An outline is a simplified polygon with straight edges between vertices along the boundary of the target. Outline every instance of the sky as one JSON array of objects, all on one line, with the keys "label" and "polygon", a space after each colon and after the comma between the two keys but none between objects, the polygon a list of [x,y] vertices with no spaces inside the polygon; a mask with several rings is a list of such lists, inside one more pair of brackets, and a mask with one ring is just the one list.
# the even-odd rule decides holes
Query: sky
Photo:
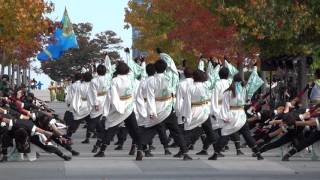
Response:
[{"label": "sky", "polygon": [[[87,22],[93,24],[93,28],[92,35],[107,30],[111,30],[117,33],[117,35],[123,40],[122,47],[131,47],[132,43],[132,33],[131,29],[124,29],[124,8],[127,7],[128,0],[51,0],[55,5],[55,9],[53,13],[46,15],[50,18],[54,20],[61,21],[65,7],[67,8],[68,12],[70,18],[72,23],[76,23]],[[40,80],[44,85],[44,89],[48,86],[51,80],[47,75],[43,74],[36,74],[35,72],[31,72],[31,79],[34,78],[38,81]],[[40,62],[33,62],[32,66],[40,67]],[[125,55],[122,51],[120,55],[124,58]]]}]

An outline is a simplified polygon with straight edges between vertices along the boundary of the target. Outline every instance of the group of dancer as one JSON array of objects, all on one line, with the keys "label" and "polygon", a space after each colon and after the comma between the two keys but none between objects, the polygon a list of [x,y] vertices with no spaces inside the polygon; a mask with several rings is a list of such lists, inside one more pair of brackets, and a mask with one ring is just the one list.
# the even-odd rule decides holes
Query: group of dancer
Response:
[{"label": "group of dancer", "polygon": [[[1,119],[2,160],[7,161],[7,148],[13,145],[12,141],[15,140],[17,149],[23,153],[27,153],[31,150],[29,144],[32,143],[49,152],[54,153],[66,160],[71,160],[69,156],[64,155],[52,142],[57,144],[67,149],[75,156],[80,154],[72,148],[72,136],[77,130],[82,122],[86,122],[87,131],[83,143],[89,145],[92,135],[96,136],[96,141],[93,146],[94,157],[104,157],[106,149],[118,132],[124,129],[128,132],[132,139],[132,144],[129,155],[136,155],[136,160],[140,161],[145,157],[152,157],[152,141],[157,134],[163,147],[165,155],[171,155],[169,148],[169,139],[173,139],[175,144],[179,147],[179,152],[173,156],[185,160],[193,160],[188,151],[201,137],[203,144],[203,149],[196,155],[208,155],[207,150],[212,144],[213,154],[207,159],[214,160],[224,156],[222,152],[230,139],[234,141],[238,155],[242,155],[240,148],[240,135],[242,135],[246,145],[250,147],[254,156],[259,160],[263,160],[262,153],[288,143],[292,144],[291,148],[283,158],[286,162],[293,155],[318,141],[320,137],[320,131],[318,107],[320,100],[320,85],[318,81],[286,102],[281,103],[274,110],[265,105],[270,92],[260,93],[264,82],[257,73],[256,61],[252,63],[252,71],[247,81],[243,80],[237,69],[225,59],[221,60],[214,58],[201,58],[197,70],[186,67],[180,72],[171,57],[157,48],[159,59],[153,63],[146,63],[142,58],[132,59],[128,57],[125,61],[118,61],[112,62],[107,55],[105,61],[97,66],[94,71],[76,73],[73,77],[73,83],[67,87],[66,100],[68,107],[64,120],[67,130],[64,135],[61,130],[64,126],[60,123],[54,113],[29,94],[22,88],[11,94],[2,94]],[[308,108],[301,107],[300,98],[310,89],[311,102]],[[316,79],[320,79],[320,69],[315,72]],[[168,129],[170,133],[170,138],[166,135]]]}]

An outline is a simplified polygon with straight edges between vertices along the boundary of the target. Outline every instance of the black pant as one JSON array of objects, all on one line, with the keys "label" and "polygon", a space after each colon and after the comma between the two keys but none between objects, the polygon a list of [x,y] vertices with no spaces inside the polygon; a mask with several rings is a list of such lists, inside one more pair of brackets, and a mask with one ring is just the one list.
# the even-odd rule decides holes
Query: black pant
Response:
[{"label": "black pant", "polygon": [[71,145],[69,144],[64,144],[58,139],[60,138],[55,137],[51,139],[57,144],[61,146],[70,152],[72,152],[73,149]]},{"label": "black pant", "polygon": [[118,143],[119,145],[123,145],[127,138],[128,131],[126,127],[119,127],[117,134]]},{"label": "black pant", "polygon": [[292,142],[296,136],[295,132],[289,131],[288,132],[275,141],[264,145],[260,150],[261,152],[265,152],[272,149],[277,148],[281,146],[286,144],[287,143]]},{"label": "black pant", "polygon": [[91,133],[97,133],[98,125],[100,120],[100,116],[96,118],[89,118],[91,117],[86,118],[87,125],[86,138],[89,139],[91,135]]},{"label": "black pant", "polygon": [[[252,149],[256,147],[256,143],[254,139],[251,135],[249,126],[247,122],[246,122],[242,128],[238,131],[244,138],[249,147]],[[216,148],[217,153],[218,152],[222,152],[221,151],[227,144],[229,140],[230,136],[221,136],[218,141]]]},{"label": "black pant", "polygon": [[[138,150],[142,150],[141,135],[140,137],[139,129],[134,112],[125,120],[124,121],[126,127],[127,127],[129,135],[130,135],[133,140],[136,144],[138,148]],[[109,145],[111,141],[117,132],[118,131],[119,125],[113,127],[106,129],[108,130],[104,130],[104,135],[102,140],[103,144],[108,145]]]},{"label": "black pant", "polygon": [[67,137],[71,138],[72,134],[74,134],[78,129],[81,123],[81,122],[86,121],[87,121],[87,119],[91,117],[87,116],[83,118],[78,120],[74,120],[74,119],[70,121],[70,123],[67,130]]},{"label": "black pant", "polygon": [[299,141],[299,143],[298,143],[293,147],[295,148],[297,152],[299,152],[309,146],[320,140],[320,131],[315,131],[311,133],[308,137],[309,138],[304,139],[303,141]]},{"label": "black pant", "polygon": [[172,111],[170,115],[162,122],[169,130],[171,135],[176,143],[179,145],[180,149],[183,153],[187,153],[188,149],[187,148],[186,143],[183,136],[183,132],[181,132],[179,127],[178,124],[177,118],[174,112]]},{"label": "black pant", "polygon": [[194,129],[189,131],[185,131],[185,136],[186,142],[188,146],[194,144],[200,137],[203,133],[206,135],[206,146],[208,146],[212,144],[216,144],[219,138],[219,135],[217,131],[212,129],[212,124],[210,118],[208,118],[201,126],[201,127],[194,128]]},{"label": "black pant", "polygon": [[163,148],[168,148],[168,138],[166,132],[166,128],[164,124],[162,123],[160,123],[156,125],[151,127],[145,128],[141,128],[142,139],[142,143],[145,148],[149,143],[149,145],[152,144],[152,140],[156,134],[158,134],[161,144],[165,147]]},{"label": "black pant", "polygon": [[52,145],[46,145],[41,142],[39,138],[39,136],[32,136],[30,140],[31,140],[31,143],[35,144],[35,145],[49,153],[53,153],[59,156],[60,157],[64,156],[63,155],[63,153],[56,147]]}]

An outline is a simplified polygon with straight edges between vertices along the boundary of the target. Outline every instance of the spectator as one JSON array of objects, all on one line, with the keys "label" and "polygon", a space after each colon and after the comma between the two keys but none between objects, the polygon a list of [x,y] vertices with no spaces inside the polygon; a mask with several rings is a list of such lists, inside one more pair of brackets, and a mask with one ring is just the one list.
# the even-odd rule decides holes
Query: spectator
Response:
[{"label": "spectator", "polygon": [[56,94],[57,88],[53,81],[52,81],[50,86],[48,88],[50,92],[50,97],[51,101],[55,101],[56,99]]}]

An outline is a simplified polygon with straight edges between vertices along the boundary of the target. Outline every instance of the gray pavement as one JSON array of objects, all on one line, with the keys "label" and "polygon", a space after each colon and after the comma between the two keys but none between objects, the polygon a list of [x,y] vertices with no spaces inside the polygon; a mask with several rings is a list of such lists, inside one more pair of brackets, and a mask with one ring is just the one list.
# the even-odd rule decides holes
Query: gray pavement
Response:
[{"label": "gray pavement", "polygon": [[[92,139],[90,145],[84,145],[80,143],[83,139],[85,135],[85,130],[81,127],[74,137],[74,148],[81,153],[79,157],[73,157],[72,161],[66,162],[53,155],[41,152],[41,157],[37,160],[33,162],[10,162],[0,164],[0,180],[14,179],[35,180],[56,180],[60,179],[71,180],[102,180],[125,179],[133,180],[138,179],[179,179],[187,180],[191,179],[212,180],[218,179],[227,180],[231,180],[235,179],[239,180],[262,179],[260,180],[277,179],[286,179],[290,180],[301,179],[320,179],[320,161],[310,161],[310,154],[303,153],[304,158],[300,156],[292,158],[291,162],[280,162],[280,150],[275,150],[264,154],[265,160],[259,162],[250,156],[251,154],[248,148],[243,149],[246,155],[238,157],[235,154],[234,145],[230,143],[231,150],[225,152],[226,158],[221,158],[217,161],[208,161],[206,156],[198,156],[194,154],[201,149],[201,143],[198,143],[193,151],[189,153],[193,157],[193,161],[185,161],[168,156],[163,155],[163,149],[157,137],[154,142],[156,149],[153,153],[156,157],[146,158],[140,162],[136,162],[134,156],[129,156],[128,154],[131,142],[129,138],[122,151],[117,151],[113,150],[116,146],[112,145],[107,148],[106,157],[102,158],[96,158],[92,157],[91,149],[95,139]],[[52,103],[49,105],[62,115],[65,110],[65,105],[61,103]],[[171,149],[171,152],[176,153],[179,149]]]}]

